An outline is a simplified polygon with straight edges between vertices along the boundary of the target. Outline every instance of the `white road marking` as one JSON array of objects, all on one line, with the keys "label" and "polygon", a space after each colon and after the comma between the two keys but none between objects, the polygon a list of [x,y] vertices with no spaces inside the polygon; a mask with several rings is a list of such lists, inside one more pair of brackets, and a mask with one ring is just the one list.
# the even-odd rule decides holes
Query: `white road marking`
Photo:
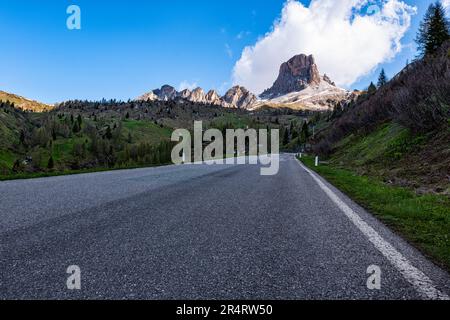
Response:
[{"label": "white road marking", "polygon": [[382,237],[368,224],[353,210],[346,204],[328,187],[319,179],[317,175],[297,160],[298,164],[315,180],[320,187],[351,221],[368,239],[390,262],[415,289],[423,296],[428,299],[439,300],[450,300],[450,297],[436,288],[430,278],[428,277],[421,271],[415,267],[398,251],[388,242]]}]

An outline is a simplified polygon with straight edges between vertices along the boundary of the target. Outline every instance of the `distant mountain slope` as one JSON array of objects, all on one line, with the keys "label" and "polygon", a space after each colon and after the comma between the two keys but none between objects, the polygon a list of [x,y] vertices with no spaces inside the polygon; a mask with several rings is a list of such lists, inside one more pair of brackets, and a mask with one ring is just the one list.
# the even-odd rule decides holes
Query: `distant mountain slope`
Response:
[{"label": "distant mountain slope", "polygon": [[53,110],[54,106],[42,103],[32,100],[23,97],[18,95],[9,93],[2,91],[0,91],[0,101],[5,101],[3,102],[9,101],[13,103],[14,103],[15,107],[25,111],[38,112],[43,112]]},{"label": "distant mountain slope", "polygon": [[319,111],[330,110],[335,103],[348,100],[352,94],[348,91],[337,87],[325,81],[322,81],[314,85],[309,85],[300,91],[277,96],[271,99],[261,99],[252,105],[252,109],[256,109],[264,106],[268,106],[274,108],[286,107],[291,109]]}]

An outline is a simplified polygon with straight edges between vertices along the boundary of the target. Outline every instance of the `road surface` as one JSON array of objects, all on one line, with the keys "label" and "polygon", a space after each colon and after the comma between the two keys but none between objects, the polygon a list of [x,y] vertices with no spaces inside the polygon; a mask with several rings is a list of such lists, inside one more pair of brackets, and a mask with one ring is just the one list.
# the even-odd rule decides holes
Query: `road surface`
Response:
[{"label": "road surface", "polygon": [[[259,165],[190,165],[118,171],[17,181],[0,182],[0,299],[312,299],[433,299],[446,298],[450,292],[450,277],[340,192],[301,166],[292,155],[281,155],[280,172],[274,176],[261,176]],[[66,272],[70,265],[80,266],[81,290],[68,290],[66,283],[69,276]],[[381,269],[381,289],[369,290],[367,268],[374,265]]]}]

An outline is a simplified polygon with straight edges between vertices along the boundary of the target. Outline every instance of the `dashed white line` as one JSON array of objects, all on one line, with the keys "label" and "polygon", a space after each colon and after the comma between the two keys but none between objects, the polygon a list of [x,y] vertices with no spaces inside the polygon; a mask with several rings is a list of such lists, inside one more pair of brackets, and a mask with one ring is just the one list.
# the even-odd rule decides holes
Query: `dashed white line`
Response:
[{"label": "dashed white line", "polygon": [[316,174],[306,167],[299,161],[296,162],[314,179],[319,186],[327,195],[341,210],[350,220],[368,239],[390,262],[402,275],[424,298],[436,300],[450,300],[450,297],[436,288],[431,279],[418,269],[411,264],[406,258],[381,236],[354,211],[343,201],[327,186],[320,180]]}]

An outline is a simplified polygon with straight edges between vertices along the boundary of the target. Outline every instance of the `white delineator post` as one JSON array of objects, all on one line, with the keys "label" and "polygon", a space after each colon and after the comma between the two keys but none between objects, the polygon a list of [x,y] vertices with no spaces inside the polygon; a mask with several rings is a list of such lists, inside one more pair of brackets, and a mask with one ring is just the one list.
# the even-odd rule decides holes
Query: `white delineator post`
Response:
[{"label": "white delineator post", "polygon": [[315,158],[315,166],[318,167],[319,165],[319,158],[317,155]]}]

